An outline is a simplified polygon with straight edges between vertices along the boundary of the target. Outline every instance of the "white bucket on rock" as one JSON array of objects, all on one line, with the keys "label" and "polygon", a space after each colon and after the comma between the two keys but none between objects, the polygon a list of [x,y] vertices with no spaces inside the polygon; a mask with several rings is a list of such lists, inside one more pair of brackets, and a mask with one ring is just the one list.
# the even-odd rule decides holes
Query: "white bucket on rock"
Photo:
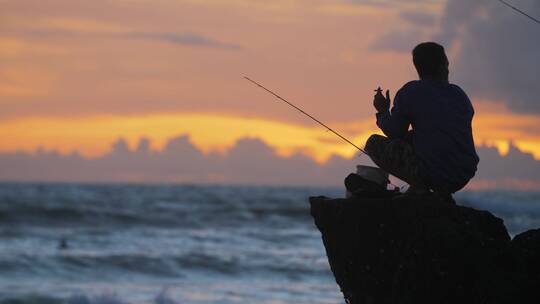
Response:
[{"label": "white bucket on rock", "polygon": [[357,165],[357,171],[356,173],[360,176],[365,179],[376,183],[382,186],[386,189],[388,185],[389,175],[388,173],[381,169],[376,167],[360,165]]},{"label": "white bucket on rock", "polygon": [[[356,174],[367,180],[371,181],[380,185],[386,190],[388,186],[389,174],[383,170],[379,168],[370,166],[357,165],[357,169]],[[352,193],[346,190],[346,197],[348,198],[352,197]]]}]

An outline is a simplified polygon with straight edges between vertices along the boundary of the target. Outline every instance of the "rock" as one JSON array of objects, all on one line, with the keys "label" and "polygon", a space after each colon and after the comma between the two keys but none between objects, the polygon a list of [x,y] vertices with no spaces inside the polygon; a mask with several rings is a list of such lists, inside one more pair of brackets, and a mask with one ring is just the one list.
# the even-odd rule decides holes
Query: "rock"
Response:
[{"label": "rock", "polygon": [[496,303],[538,303],[538,299],[531,301],[535,286],[539,288],[540,260],[540,231],[533,231],[518,236],[512,242],[502,220],[488,212],[443,202],[433,196],[417,197],[329,199],[324,197],[310,197],[311,213],[320,231],[332,271],[347,303]]},{"label": "rock", "polygon": [[540,229],[535,229],[520,234],[514,237],[512,241],[512,247],[519,259],[522,265],[521,265],[524,271],[520,273],[524,285],[522,293],[528,295],[525,297],[535,299],[529,303],[538,303],[540,300],[537,296],[536,298],[532,295],[536,295],[540,286]]}]

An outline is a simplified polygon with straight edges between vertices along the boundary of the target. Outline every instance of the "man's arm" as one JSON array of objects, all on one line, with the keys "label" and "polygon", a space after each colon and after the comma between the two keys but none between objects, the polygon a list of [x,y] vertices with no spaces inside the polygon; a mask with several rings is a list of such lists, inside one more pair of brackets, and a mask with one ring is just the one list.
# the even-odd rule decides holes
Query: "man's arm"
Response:
[{"label": "man's arm", "polygon": [[[377,121],[378,126],[388,138],[392,139],[401,138],[401,139],[405,137],[407,133],[410,124],[410,120],[407,114],[406,104],[404,104],[402,95],[399,90],[394,100],[394,103],[390,113],[387,108],[383,109],[379,108],[376,115]],[[390,99],[389,95],[387,92],[387,101],[389,105]]]}]

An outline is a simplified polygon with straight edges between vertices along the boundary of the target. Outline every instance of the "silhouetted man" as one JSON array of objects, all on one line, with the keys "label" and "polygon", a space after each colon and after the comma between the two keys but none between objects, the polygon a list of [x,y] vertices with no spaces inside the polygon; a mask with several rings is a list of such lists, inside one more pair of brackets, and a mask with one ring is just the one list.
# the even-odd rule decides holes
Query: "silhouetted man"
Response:
[{"label": "silhouetted man", "polygon": [[463,188],[475,174],[479,160],[475,150],[471,126],[474,110],[468,97],[462,89],[448,81],[449,63],[443,47],[435,42],[425,42],[415,47],[413,51],[413,61],[420,79],[406,84],[395,95],[393,106],[390,112],[390,95],[387,89],[385,98],[379,91],[374,97],[374,106],[377,111],[377,124],[386,136],[372,135],[366,143],[365,150],[379,167],[410,184],[412,191],[423,192],[429,189],[445,194],[453,193]]}]

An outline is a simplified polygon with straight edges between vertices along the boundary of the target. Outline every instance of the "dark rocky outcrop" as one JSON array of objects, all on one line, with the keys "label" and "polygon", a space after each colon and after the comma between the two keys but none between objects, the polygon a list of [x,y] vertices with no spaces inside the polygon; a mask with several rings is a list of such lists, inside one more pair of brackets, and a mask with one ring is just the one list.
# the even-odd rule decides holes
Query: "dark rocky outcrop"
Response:
[{"label": "dark rocky outcrop", "polygon": [[533,297],[540,285],[540,230],[530,231],[517,236],[511,241],[502,220],[487,212],[444,202],[434,197],[417,197],[329,199],[322,197],[310,197],[312,215],[321,233],[332,271],[348,303],[439,303],[540,303],[540,299]]}]

